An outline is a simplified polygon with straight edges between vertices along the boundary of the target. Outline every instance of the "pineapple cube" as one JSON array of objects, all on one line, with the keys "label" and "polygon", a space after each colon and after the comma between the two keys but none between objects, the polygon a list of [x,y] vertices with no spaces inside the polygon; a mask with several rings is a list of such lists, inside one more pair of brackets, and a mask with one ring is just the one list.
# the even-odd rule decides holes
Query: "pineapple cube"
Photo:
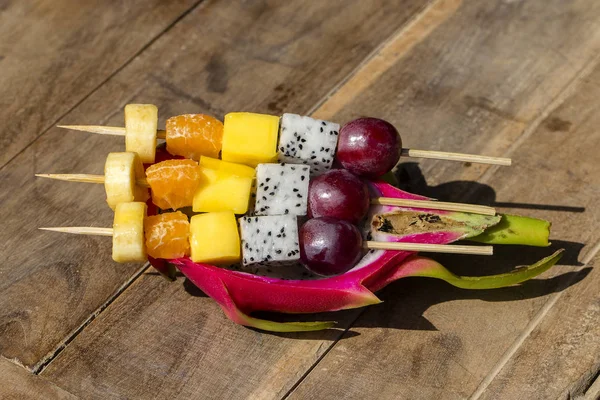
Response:
[{"label": "pineapple cube", "polygon": [[234,213],[230,211],[224,211],[222,212],[217,212],[194,215],[191,219],[190,224],[190,234],[191,256],[192,261],[202,263],[207,263],[221,265],[226,265],[239,262],[241,258],[240,239],[238,231],[237,222]]},{"label": "pineapple cube", "polygon": [[113,242],[112,257],[114,261],[122,263],[131,262],[138,262],[147,261],[144,234],[144,219],[146,215],[146,204],[142,202],[127,202],[118,204],[115,209],[113,228]]},{"label": "pineapple cube", "polygon": [[199,164],[202,167],[218,171],[222,175],[232,175],[242,177],[248,177],[253,178],[255,175],[255,169],[251,167],[245,165],[233,163],[212,158],[205,156],[201,156]]},{"label": "pineapple cube", "polygon": [[143,163],[154,163],[155,159],[158,118],[158,110],[156,106],[151,104],[129,104],[125,106],[126,151],[138,153],[140,158]]},{"label": "pineapple cube", "polygon": [[[232,211],[236,214],[244,214],[247,212],[250,198],[254,169],[244,166],[212,159],[209,159],[208,164],[212,166],[218,166],[219,170],[201,166],[202,176],[201,183],[194,196],[193,203],[193,212],[209,212]],[[238,176],[238,172],[242,173],[247,176]],[[205,166],[207,164],[207,159],[203,157]]]},{"label": "pineapple cube", "polygon": [[279,123],[279,117],[269,115],[238,112],[225,115],[224,124],[224,130],[222,148],[222,160],[227,161],[244,164],[255,168],[259,163],[265,163],[274,162],[277,158],[277,146]]}]

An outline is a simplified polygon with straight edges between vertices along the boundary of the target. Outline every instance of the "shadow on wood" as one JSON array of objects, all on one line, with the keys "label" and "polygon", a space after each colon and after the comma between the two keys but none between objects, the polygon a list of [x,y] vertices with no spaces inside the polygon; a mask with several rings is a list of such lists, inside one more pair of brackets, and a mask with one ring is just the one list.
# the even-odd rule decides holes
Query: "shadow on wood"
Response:
[{"label": "shadow on wood", "polygon": [[561,205],[538,204],[514,202],[496,202],[496,191],[490,186],[473,181],[454,181],[445,183],[435,186],[429,186],[422,172],[418,163],[412,162],[400,163],[395,172],[396,177],[399,182],[399,189],[437,199],[442,201],[461,202],[507,208],[557,211],[581,213],[585,212],[585,207]]}]

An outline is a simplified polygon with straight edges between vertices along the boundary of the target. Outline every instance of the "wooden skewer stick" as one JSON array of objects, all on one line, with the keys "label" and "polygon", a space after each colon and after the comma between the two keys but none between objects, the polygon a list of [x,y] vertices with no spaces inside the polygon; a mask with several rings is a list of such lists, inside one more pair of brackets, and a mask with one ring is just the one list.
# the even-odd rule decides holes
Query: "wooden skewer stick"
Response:
[{"label": "wooden skewer stick", "polygon": [[[89,125],[57,125],[57,127],[61,128],[74,130],[92,133],[105,135],[122,136],[126,136],[126,128],[122,127],[105,126]],[[157,130],[157,138],[162,139],[166,138],[166,130]]]},{"label": "wooden skewer stick", "polygon": [[[420,200],[414,200],[380,197],[371,200],[371,204],[378,205],[383,205],[431,209],[463,212],[486,215],[496,215],[496,210],[491,207],[459,203],[444,202]],[[35,174],[35,176],[45,178],[73,182],[104,184],[104,175],[80,174]],[[135,182],[142,187],[150,187],[146,179],[139,179]]]},{"label": "wooden skewer stick", "polygon": [[[401,155],[406,157],[438,159],[443,160],[468,162],[499,165],[510,166],[512,162],[510,158],[506,158],[448,152],[421,150],[403,148]],[[107,135],[126,136],[126,129],[122,127],[87,125],[59,125],[56,127],[100,134]],[[166,130],[157,130],[157,138],[166,139]]]},{"label": "wooden skewer stick", "polygon": [[421,208],[428,208],[436,210],[442,210],[455,211],[487,215],[496,215],[496,210],[492,207],[460,203],[444,202],[421,200],[412,200],[382,197],[381,197],[377,198],[371,199],[371,204],[380,205]]},{"label": "wooden skewer stick", "polygon": [[[403,251],[433,252],[442,253],[462,254],[485,255],[493,255],[493,250],[492,246],[475,246],[453,245],[423,244],[407,243],[364,241],[364,247],[368,249],[398,250]],[[38,229],[42,230],[66,233],[86,235],[109,236],[113,235],[113,228],[87,227],[44,227]]]},{"label": "wooden skewer stick", "polygon": [[113,228],[91,227],[41,227],[40,230],[59,232],[65,233],[85,235],[104,236],[113,236]]},{"label": "wooden skewer stick", "polygon": [[476,246],[454,245],[427,244],[417,243],[382,242],[368,241],[364,243],[364,247],[368,249],[393,250],[406,251],[428,252],[445,253],[460,254],[483,255],[493,255],[493,246]]},{"label": "wooden skewer stick", "polygon": [[456,161],[477,163],[510,166],[513,161],[509,158],[496,157],[459,153],[435,151],[421,150],[403,148],[401,154],[403,156],[407,157],[436,159],[452,161]]},{"label": "wooden skewer stick", "polygon": [[[36,177],[40,177],[45,178],[65,181],[74,182],[91,183],[102,184],[106,181],[104,175],[82,174],[35,174]],[[137,179],[136,184],[142,187],[150,187],[146,179]]]}]

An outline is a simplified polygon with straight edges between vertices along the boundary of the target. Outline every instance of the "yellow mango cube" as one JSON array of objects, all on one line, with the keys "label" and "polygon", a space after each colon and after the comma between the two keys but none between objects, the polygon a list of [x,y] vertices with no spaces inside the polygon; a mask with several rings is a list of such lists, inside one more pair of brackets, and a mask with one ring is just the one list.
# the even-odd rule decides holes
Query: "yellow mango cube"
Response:
[{"label": "yellow mango cube", "polygon": [[248,177],[253,178],[255,175],[255,169],[251,167],[245,165],[224,161],[217,159],[205,156],[201,156],[199,164],[202,167],[218,171],[220,176],[231,176]]},{"label": "yellow mango cube", "polygon": [[232,211],[236,214],[243,214],[247,212],[250,197],[252,182],[252,178],[248,177],[244,177],[221,175],[217,171],[217,178],[204,185],[197,189],[193,201],[193,212],[207,212]]},{"label": "yellow mango cube", "polygon": [[265,163],[274,162],[277,157],[277,145],[279,125],[279,117],[270,115],[251,113],[238,112],[225,115],[224,122],[224,128],[222,148],[222,160],[242,164],[255,167],[260,163]]},{"label": "yellow mango cube", "polygon": [[234,213],[230,211],[208,213],[195,215],[191,218],[190,225],[190,235],[191,257],[193,262],[221,265],[226,265],[236,263],[241,260],[241,255],[240,240],[237,223]]}]

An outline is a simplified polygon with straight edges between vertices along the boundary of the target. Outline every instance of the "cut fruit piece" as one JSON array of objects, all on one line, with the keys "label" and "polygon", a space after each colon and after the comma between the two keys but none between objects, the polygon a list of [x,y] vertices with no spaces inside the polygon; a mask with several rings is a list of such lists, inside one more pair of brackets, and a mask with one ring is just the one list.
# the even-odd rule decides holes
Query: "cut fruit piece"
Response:
[{"label": "cut fruit piece", "polygon": [[223,211],[196,215],[191,218],[190,227],[191,259],[195,262],[222,265],[226,265],[236,263],[240,261],[240,241],[236,219],[234,213],[230,211]]},{"label": "cut fruit piece", "polygon": [[335,155],[340,125],[335,123],[321,120],[317,120],[309,117],[286,113],[282,115],[281,122],[278,153],[278,161],[286,163],[303,164],[311,166],[311,176],[319,175],[331,169]]},{"label": "cut fruit piece", "polygon": [[141,187],[136,184],[136,180],[144,178],[144,169],[141,161],[137,153],[129,152],[116,152],[114,153],[109,153],[106,160],[104,171],[104,182],[108,205],[114,210],[118,203],[138,201],[143,202],[147,200],[149,196],[147,188]]},{"label": "cut fruit piece", "polygon": [[192,205],[194,196],[203,179],[202,169],[195,161],[187,159],[180,160],[168,160],[153,165],[147,168],[146,173],[146,178],[151,190],[153,203],[162,209],[172,209],[174,210]]},{"label": "cut fruit piece", "polygon": [[112,257],[114,261],[121,263],[146,261],[146,254],[144,236],[144,219],[146,216],[146,204],[142,202],[128,202],[118,204],[115,209],[113,228],[113,240]]},{"label": "cut fruit piece", "polygon": [[251,167],[245,165],[229,162],[224,161],[210,157],[202,156],[200,159],[199,165],[202,167],[218,171],[224,175],[230,175],[242,177],[248,177],[253,178],[255,175],[255,169]]},{"label": "cut fruit piece", "polygon": [[193,212],[207,212],[232,211],[236,214],[243,214],[247,213],[252,183],[252,178],[235,176],[223,177],[219,176],[216,180],[200,187],[195,193],[193,201]]},{"label": "cut fruit piece", "polygon": [[166,123],[166,137],[167,151],[172,154],[179,155],[198,161],[201,156],[218,157],[221,149],[223,134],[223,123],[220,121],[210,116],[201,114],[186,114],[169,118]]},{"label": "cut fruit piece", "polygon": [[155,159],[158,118],[158,110],[156,106],[151,104],[129,104],[125,106],[126,151],[137,153],[144,164],[154,163]]},{"label": "cut fruit piece", "polygon": [[279,266],[298,262],[300,258],[300,253],[298,233],[298,224],[295,216],[290,215],[286,216],[281,216],[244,217],[239,219],[242,243],[243,265],[250,265],[255,264]]},{"label": "cut fruit piece", "polygon": [[144,220],[144,228],[146,243],[146,249],[149,256],[159,259],[174,259],[190,255],[189,234],[189,229],[190,225],[187,216],[180,211],[172,212],[149,216]]},{"label": "cut fruit piece", "polygon": [[239,112],[237,113],[230,113],[225,116],[222,153],[222,160],[248,165],[255,168],[259,163],[266,163],[275,161],[277,157],[276,149],[277,143],[279,123],[279,117],[275,116],[260,114]]},{"label": "cut fruit piece", "polygon": [[301,216],[307,214],[307,199],[308,195],[310,167],[305,165],[287,164],[260,164],[257,168],[257,172],[256,185],[257,183],[255,210],[256,215],[288,215],[286,214]]}]

